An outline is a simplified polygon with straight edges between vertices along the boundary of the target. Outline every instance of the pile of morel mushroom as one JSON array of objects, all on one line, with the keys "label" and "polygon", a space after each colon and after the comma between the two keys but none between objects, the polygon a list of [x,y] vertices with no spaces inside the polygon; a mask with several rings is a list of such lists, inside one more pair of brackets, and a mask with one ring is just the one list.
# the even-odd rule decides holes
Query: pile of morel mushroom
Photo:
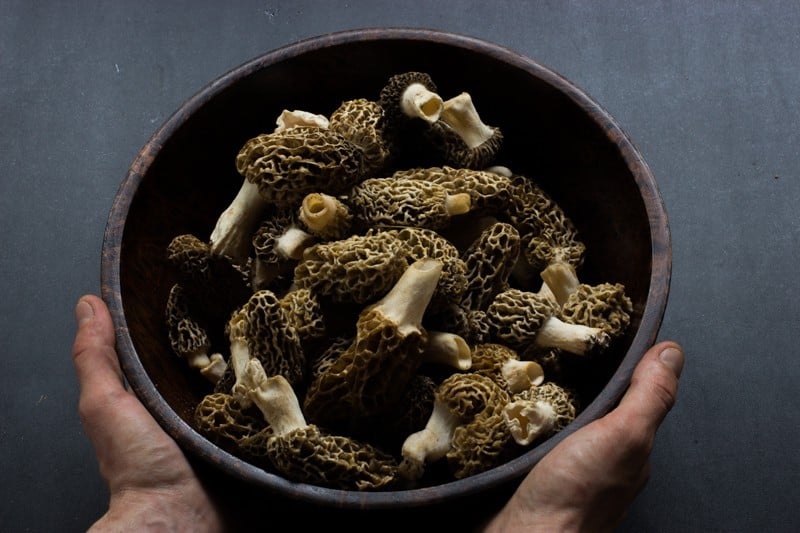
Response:
[{"label": "pile of morel mushroom", "polygon": [[[177,235],[166,250],[177,277],[165,310],[172,350],[209,380],[209,393],[196,408],[196,427],[211,440],[245,460],[297,482],[348,490],[383,490],[412,488],[475,475],[511,459],[567,426],[580,410],[580,398],[564,367],[599,357],[626,331],[632,307],[621,283],[585,284],[577,277],[586,250],[574,225],[557,203],[532,179],[497,164],[504,139],[500,130],[483,122],[468,92],[444,101],[429,74],[410,71],[391,77],[377,96],[346,101],[326,116],[307,110],[282,112],[274,130],[246,141],[235,160],[236,168],[245,180],[209,236]],[[226,338],[225,346],[212,346],[212,338]]]}]

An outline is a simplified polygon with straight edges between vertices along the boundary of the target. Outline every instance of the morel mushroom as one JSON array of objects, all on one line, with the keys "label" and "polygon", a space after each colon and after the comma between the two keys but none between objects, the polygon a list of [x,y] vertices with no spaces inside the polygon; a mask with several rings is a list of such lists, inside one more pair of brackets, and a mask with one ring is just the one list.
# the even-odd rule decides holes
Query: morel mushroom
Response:
[{"label": "morel mushroom", "polygon": [[315,242],[315,236],[300,228],[291,211],[282,211],[263,220],[259,227],[252,237],[252,244],[254,252],[252,283],[253,291],[268,288],[271,282],[282,275],[292,271],[297,262],[302,256],[304,250]]},{"label": "morel mushroom", "polygon": [[274,468],[290,480],[348,490],[374,490],[384,488],[393,483],[396,477],[397,463],[393,457],[373,446],[341,436],[326,434],[317,426],[306,422],[295,392],[287,380],[281,375],[268,377],[259,362],[254,359],[246,365],[244,381],[248,388],[248,397],[261,411],[273,433],[265,442],[266,454]]},{"label": "morel mushroom", "polygon": [[542,367],[537,362],[520,360],[517,352],[501,344],[489,343],[484,343],[473,346],[471,371],[491,378],[506,389],[509,393],[514,394],[518,393],[540,384],[544,381],[544,373]]},{"label": "morel mushroom", "polygon": [[317,339],[323,336],[326,331],[325,318],[320,299],[312,290],[301,288],[297,288],[289,291],[280,298],[279,302],[285,311],[291,327],[295,330],[302,341]]},{"label": "morel mushroom", "polygon": [[380,226],[405,226],[432,229],[439,229],[449,224],[452,217],[469,212],[471,205],[470,195],[465,192],[450,194],[446,188],[437,184],[420,180],[408,180],[400,178],[390,177],[367,179],[357,185],[348,193],[345,203],[349,206],[355,222],[365,228]]},{"label": "morel mushroom", "polygon": [[362,98],[345,101],[330,115],[330,129],[338,133],[351,142],[361,147],[364,152],[364,175],[369,176],[374,175],[383,169],[390,154],[389,149],[384,139],[383,129],[384,125],[384,110],[378,103]]},{"label": "morel mushroom", "polygon": [[498,222],[485,229],[467,250],[461,256],[467,268],[467,283],[462,298],[462,304],[469,308],[485,310],[497,294],[509,288],[508,280],[517,262],[520,251],[520,237],[518,232],[512,225],[507,223]]},{"label": "morel mushroom", "polygon": [[298,215],[298,219],[308,232],[324,240],[334,240],[347,238],[352,226],[353,218],[348,207],[338,198],[322,193],[311,193],[303,199]]},{"label": "morel mushroom", "polygon": [[443,186],[452,194],[459,193],[468,193],[472,203],[471,213],[490,214],[504,213],[508,208],[513,195],[516,190],[512,185],[512,180],[507,176],[496,172],[448,166],[413,168],[397,171],[392,174],[392,178],[420,180]]},{"label": "morel mushroom", "polygon": [[442,268],[441,261],[421,260],[410,265],[388,294],[362,311],[357,322],[357,332],[355,340],[325,371],[317,375],[309,384],[304,403],[304,411],[311,421],[325,425],[336,425],[347,419],[368,417],[379,413],[398,402],[411,378],[422,364],[428,334],[420,323],[437,284]]},{"label": "morel mushroom", "polygon": [[165,311],[170,345],[173,351],[188,362],[189,366],[196,369],[212,383],[219,382],[228,365],[220,353],[211,353],[211,343],[206,328],[191,316],[181,284],[174,284],[170,291]]},{"label": "morel mushroom", "polygon": [[561,305],[560,317],[567,322],[600,328],[613,338],[620,336],[628,327],[633,309],[631,300],[625,293],[624,285],[617,283],[603,283],[596,285],[580,283],[574,269],[569,264],[557,263],[544,270],[541,275]]},{"label": "morel mushroom", "polygon": [[280,133],[288,129],[295,127],[309,127],[328,128],[330,123],[329,119],[323,115],[300,110],[283,110],[276,120],[276,127],[273,133]]},{"label": "morel mushroom", "polygon": [[509,218],[523,238],[523,252],[531,266],[538,271],[542,271],[548,264],[559,262],[567,262],[577,268],[582,264],[586,247],[579,237],[577,230],[571,220],[557,203],[540,187],[529,178],[515,174],[511,179],[512,183],[513,198],[509,206]]},{"label": "morel mushroom", "polygon": [[510,431],[503,418],[502,411],[509,399],[508,393],[490,378],[474,373],[452,375],[444,380],[437,389],[433,410],[425,428],[409,436],[403,444],[399,475],[407,480],[416,481],[423,476],[426,465],[446,457],[455,478],[463,478],[494,467],[504,458],[511,440]]},{"label": "morel mushroom", "polygon": [[424,362],[443,365],[461,371],[465,371],[470,369],[472,365],[472,351],[465,339],[458,335],[453,333],[442,331],[432,331],[428,330],[428,342],[424,350],[423,356]]},{"label": "morel mushroom", "polygon": [[433,124],[431,134],[434,139],[434,145],[438,147],[445,164],[466,168],[478,169],[488,167],[494,160],[503,144],[503,135],[499,128],[486,125],[481,119],[469,93],[464,92],[459,95],[443,102],[439,120]]},{"label": "morel mushroom", "polygon": [[516,350],[521,350],[532,344],[540,347],[557,348],[579,355],[602,351],[607,347],[610,341],[609,335],[599,328],[567,323],[558,318],[559,308],[553,300],[540,294],[516,289],[510,289],[498,294],[485,313],[493,339]]},{"label": "morel mushroom", "polygon": [[230,364],[236,377],[230,393],[247,408],[246,388],[242,382],[246,365],[251,358],[256,358],[271,375],[283,375],[291,384],[299,384],[304,380],[306,363],[299,336],[279,299],[274,293],[268,290],[261,290],[254,293],[241,309],[233,314],[228,324],[228,330],[230,342]]},{"label": "morel mushroom", "polygon": [[503,410],[503,415],[514,439],[520,445],[527,446],[538,439],[550,436],[558,432],[575,419],[578,407],[577,397],[572,389],[565,388],[553,382],[549,381],[538,386],[534,386],[514,396]]},{"label": "morel mushroom", "polygon": [[242,440],[266,429],[271,432],[258,410],[244,408],[232,395],[223,393],[213,393],[205,396],[196,407],[194,413],[194,418],[198,431],[215,443],[228,447],[237,447]]},{"label": "morel mushroom", "polygon": [[346,239],[315,244],[306,250],[302,260],[296,267],[294,273],[294,282],[297,287],[313,290],[320,294],[328,296],[335,302],[345,302],[366,303],[386,294],[397,281],[408,266],[406,244],[393,234],[386,232],[378,232],[365,235],[354,235]]}]

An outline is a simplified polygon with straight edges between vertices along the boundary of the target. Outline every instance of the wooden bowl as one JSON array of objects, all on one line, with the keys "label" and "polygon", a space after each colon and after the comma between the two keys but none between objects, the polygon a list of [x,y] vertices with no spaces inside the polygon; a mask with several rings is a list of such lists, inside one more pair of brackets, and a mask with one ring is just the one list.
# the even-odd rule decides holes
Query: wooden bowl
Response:
[{"label": "wooden bowl", "polygon": [[[384,28],[341,32],[305,40],[268,53],[246,63],[210,83],[177,110],[142,149],[121,185],[110,212],[102,250],[102,294],[114,318],[120,363],[132,389],[155,418],[188,454],[212,464],[230,476],[301,501],[337,508],[393,509],[423,506],[469,496],[520,480],[544,455],[570,433],[610,411],[625,390],[635,365],[656,339],[667,302],[671,268],[671,243],[667,218],[656,182],[643,158],[613,118],[581,90],[555,72],[511,50],[469,37],[429,30]],[[360,492],[329,489],[289,481],[246,462],[207,441],[194,427],[193,411],[210,386],[171,351],[164,322],[165,301],[174,280],[164,252],[172,237],[185,233],[208,237],[217,218],[236,193],[242,181],[233,165],[237,152],[247,139],[271,129],[281,109],[301,109],[328,115],[344,99],[375,96],[391,75],[411,70],[429,72],[444,96],[470,91],[485,123],[501,127],[506,140],[500,163],[534,179],[561,205],[577,227],[588,252],[579,276],[587,283],[622,282],[635,307],[627,336],[618,340],[580,385],[582,395],[588,399],[576,420],[561,432],[508,463],[469,478],[417,489],[389,492]]]}]

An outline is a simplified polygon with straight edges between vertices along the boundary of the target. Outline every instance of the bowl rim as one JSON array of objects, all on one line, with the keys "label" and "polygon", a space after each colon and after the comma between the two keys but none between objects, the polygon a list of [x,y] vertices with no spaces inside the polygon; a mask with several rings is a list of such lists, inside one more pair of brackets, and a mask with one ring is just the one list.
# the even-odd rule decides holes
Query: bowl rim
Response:
[{"label": "bowl rim", "polygon": [[[468,35],[435,29],[396,27],[382,27],[345,30],[307,38],[264,53],[234,68],[207,84],[182,104],[156,131],[136,156],[113,201],[103,239],[101,269],[101,292],[112,316],[121,367],[131,388],[150,413],[185,452],[216,466],[238,480],[306,502],[340,508],[392,509],[400,507],[433,505],[518,481],[547,453],[570,434],[605,414],[624,394],[636,365],[646,350],[655,343],[667,305],[671,273],[671,238],[666,210],[653,174],[638,150],[613,117],[589,95],[558,73],[530,58],[504,46]],[[637,186],[644,199],[650,230],[652,263],[649,290],[642,314],[641,324],[617,370],[595,399],[587,405],[570,425],[541,444],[510,461],[480,474],[434,486],[384,492],[340,490],[290,481],[253,465],[215,446],[176,414],[169,406],[148,377],[129,334],[123,307],[120,282],[120,255],[125,222],[135,191],[167,139],[180,128],[189,116],[238,80],[273,64],[328,47],[368,41],[425,41],[486,54],[542,80],[564,94],[596,123],[602,126],[632,172]]]}]

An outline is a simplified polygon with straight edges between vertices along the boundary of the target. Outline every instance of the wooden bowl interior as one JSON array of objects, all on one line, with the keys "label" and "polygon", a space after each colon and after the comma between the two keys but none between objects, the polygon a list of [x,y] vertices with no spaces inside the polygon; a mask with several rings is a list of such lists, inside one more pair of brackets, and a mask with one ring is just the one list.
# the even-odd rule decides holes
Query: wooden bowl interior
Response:
[{"label": "wooden bowl interior", "polygon": [[[203,90],[176,113],[146,146],[119,192],[122,223],[110,231],[122,232],[119,253],[104,254],[104,261],[118,261],[118,293],[122,308],[115,318],[124,318],[126,342],[119,344],[123,365],[130,378],[140,364],[145,373],[131,380],[138,395],[160,398],[189,426],[193,426],[193,409],[209,390],[209,384],[170,351],[163,311],[169,290],[175,279],[166,261],[165,248],[175,235],[189,233],[207,239],[218,216],[237,192],[242,179],[233,166],[236,153],[247,139],[273,129],[276,117],[284,109],[299,109],[328,115],[342,100],[360,97],[375,98],[390,75],[412,70],[429,72],[445,98],[469,91],[485,123],[501,127],[507,141],[498,162],[539,182],[559,203],[576,224],[587,250],[585,263],[579,274],[587,283],[622,282],[636,307],[629,330],[578,384],[584,399],[595,400],[620,366],[641,327],[647,329],[646,340],[654,341],[665,303],[669,258],[668,242],[655,247],[647,202],[660,202],[657,190],[650,190],[640,173],[648,171],[626,153],[624,135],[604,119],[604,111],[585,105],[583,94],[563,79],[523,57],[471,39],[461,40],[435,34],[387,37],[369,33],[302,44],[269,54],[240,67]],[[642,323],[651,288],[655,250],[667,273],[660,287],[655,311]],[[597,411],[607,410],[620,394],[616,390]],[[225,338],[214,338],[214,342],[225,352]],[[169,409],[155,400],[156,410],[164,414]],[[108,286],[111,295],[117,287]]]}]

